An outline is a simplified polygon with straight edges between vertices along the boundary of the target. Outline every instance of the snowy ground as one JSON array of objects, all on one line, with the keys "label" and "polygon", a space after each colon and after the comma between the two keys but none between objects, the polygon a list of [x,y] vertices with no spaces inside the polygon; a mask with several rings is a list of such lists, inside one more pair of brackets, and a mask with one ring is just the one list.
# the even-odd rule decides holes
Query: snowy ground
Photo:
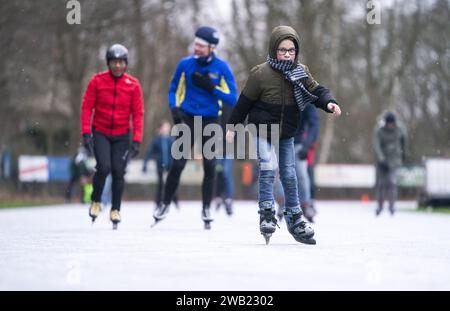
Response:
[{"label": "snowy ground", "polygon": [[218,212],[211,231],[204,230],[200,217],[200,202],[181,202],[181,210],[172,210],[165,221],[150,230],[152,206],[149,202],[134,203],[125,202],[122,209],[122,221],[118,230],[112,232],[107,213],[103,212],[92,227],[86,206],[69,205],[35,208],[0,210],[0,290],[260,290],[450,290],[450,216],[414,212],[412,202],[399,203],[399,211],[393,218],[385,212],[378,218],[374,217],[374,204],[355,202],[318,202],[319,213],[315,227],[318,244],[314,246],[299,244],[288,234],[283,222],[267,247],[259,232],[256,202],[235,202],[236,214],[229,219],[222,210]]}]

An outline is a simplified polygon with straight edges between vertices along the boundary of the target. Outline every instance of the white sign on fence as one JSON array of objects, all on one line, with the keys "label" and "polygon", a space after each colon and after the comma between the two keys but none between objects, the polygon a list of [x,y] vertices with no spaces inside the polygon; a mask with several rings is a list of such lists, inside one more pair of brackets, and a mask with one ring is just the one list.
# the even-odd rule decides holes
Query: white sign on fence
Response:
[{"label": "white sign on fence", "polygon": [[47,182],[49,178],[48,163],[48,158],[44,156],[33,156],[21,155],[18,162],[19,172],[19,181],[24,182]]},{"label": "white sign on fence", "polygon": [[357,165],[335,164],[318,164],[315,168],[315,179],[317,186],[321,187],[342,188],[372,188],[375,184],[375,167],[372,165]]},{"label": "white sign on fence", "polygon": [[141,183],[145,184],[150,183],[157,183],[157,178],[156,163],[152,160],[147,163],[147,169],[146,173],[142,172],[143,164],[143,160],[132,160],[127,166],[126,170],[125,179],[127,183]]},{"label": "white sign on fence", "polygon": [[429,196],[446,197],[450,197],[450,159],[440,158],[430,158],[425,160],[426,176],[426,191]]}]

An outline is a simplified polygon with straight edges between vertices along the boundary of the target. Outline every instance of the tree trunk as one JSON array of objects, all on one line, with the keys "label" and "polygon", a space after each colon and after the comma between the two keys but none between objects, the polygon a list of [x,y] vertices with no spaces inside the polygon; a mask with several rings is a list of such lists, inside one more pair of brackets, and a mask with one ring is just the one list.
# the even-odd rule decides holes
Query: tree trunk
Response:
[{"label": "tree trunk", "polygon": [[[329,72],[331,80],[329,85],[330,89],[334,94],[335,96],[338,95],[338,84],[339,62],[338,57],[341,32],[340,25],[339,14],[338,14],[335,1],[330,1],[331,19],[331,48],[330,55],[331,61],[329,65]],[[336,137],[335,132],[335,117],[327,117],[325,125],[325,129],[321,143],[321,149],[319,159],[319,163],[328,163],[330,158],[331,148],[334,141],[333,138]]]}]

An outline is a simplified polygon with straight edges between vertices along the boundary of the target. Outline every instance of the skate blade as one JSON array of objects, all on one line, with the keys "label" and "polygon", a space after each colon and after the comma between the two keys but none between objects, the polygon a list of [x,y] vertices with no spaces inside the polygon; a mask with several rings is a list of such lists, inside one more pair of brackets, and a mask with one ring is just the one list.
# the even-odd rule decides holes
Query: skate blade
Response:
[{"label": "skate blade", "polygon": [[118,223],[113,223],[112,228],[113,230],[117,230],[118,226]]},{"label": "skate blade", "polygon": [[270,241],[270,239],[272,235],[273,234],[266,234],[268,233],[264,234],[263,235],[265,239],[266,245],[268,245]]},{"label": "skate blade", "polygon": [[152,228],[156,226],[161,220],[162,219],[158,219],[154,217],[154,223],[150,225],[150,228]]},{"label": "skate blade", "polygon": [[204,229],[209,230],[211,229],[211,225],[210,222],[205,222],[204,225]]},{"label": "skate blade", "polygon": [[303,244],[312,245],[316,245],[316,240],[314,238],[311,238],[307,239],[295,239],[299,242]]}]

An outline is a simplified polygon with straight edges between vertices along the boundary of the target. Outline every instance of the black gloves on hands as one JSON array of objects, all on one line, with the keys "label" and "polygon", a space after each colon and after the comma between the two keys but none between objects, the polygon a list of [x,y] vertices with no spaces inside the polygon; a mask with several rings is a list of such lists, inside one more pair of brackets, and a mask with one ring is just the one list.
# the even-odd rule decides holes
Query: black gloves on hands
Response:
[{"label": "black gloves on hands", "polygon": [[305,160],[307,159],[308,149],[310,149],[305,146],[303,146],[303,148],[299,150],[298,156],[300,160]]},{"label": "black gloves on hands", "polygon": [[297,156],[299,160],[303,160],[302,161],[307,159],[308,150],[309,148],[301,144],[297,145],[297,146],[295,150]]},{"label": "black gloves on hands", "polygon": [[198,72],[194,72],[192,75],[192,81],[196,86],[201,88],[204,89],[209,92],[213,92],[215,88],[215,86],[207,74],[202,75],[202,74]]},{"label": "black gloves on hands", "polygon": [[178,124],[182,123],[183,119],[182,118],[180,109],[177,107],[176,107],[171,110],[172,116],[174,123],[174,124]]},{"label": "black gloves on hands", "polygon": [[129,157],[132,159],[136,157],[138,155],[140,147],[140,143],[136,141],[133,141],[130,147],[129,153]]},{"label": "black gloves on hands", "polygon": [[93,138],[91,134],[83,134],[83,144],[86,149],[88,153],[88,156],[94,156],[94,143]]}]

